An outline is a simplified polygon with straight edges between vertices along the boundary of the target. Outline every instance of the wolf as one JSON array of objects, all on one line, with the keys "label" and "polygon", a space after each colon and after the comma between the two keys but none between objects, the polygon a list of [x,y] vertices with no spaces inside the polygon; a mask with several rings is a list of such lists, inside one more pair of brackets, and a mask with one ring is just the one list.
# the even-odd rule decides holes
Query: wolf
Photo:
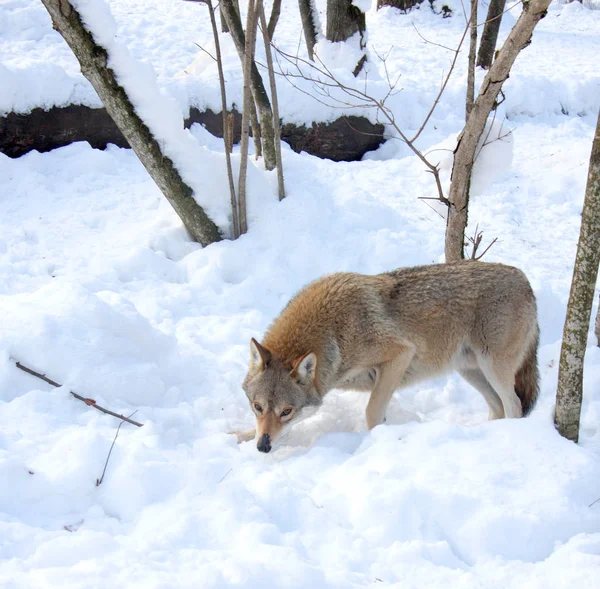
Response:
[{"label": "wolf", "polygon": [[368,391],[370,395],[366,410],[366,425],[370,429],[384,422],[386,408],[396,389],[455,370],[483,396],[489,408],[489,419],[516,418],[527,415],[534,407],[539,391],[537,352],[539,337],[535,296],[525,275],[517,268],[497,263],[461,262],[403,268],[376,275],[337,273],[325,276],[304,287],[288,304],[267,330],[262,342],[251,339],[249,369],[242,385],[256,419],[256,430],[238,434],[238,442],[256,437],[258,451],[268,452],[287,429],[316,410],[327,393],[334,389]]}]

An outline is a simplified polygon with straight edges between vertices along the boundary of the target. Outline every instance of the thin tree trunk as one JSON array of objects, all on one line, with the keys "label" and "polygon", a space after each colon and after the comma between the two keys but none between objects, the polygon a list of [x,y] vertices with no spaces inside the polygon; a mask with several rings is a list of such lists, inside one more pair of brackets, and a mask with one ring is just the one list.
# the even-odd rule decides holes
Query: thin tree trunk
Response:
[{"label": "thin tree trunk", "polygon": [[467,223],[468,208],[467,204],[468,190],[477,146],[489,115],[504,82],[508,77],[512,66],[519,52],[531,42],[531,35],[539,20],[545,16],[550,0],[529,0],[524,6],[521,15],[511,31],[505,43],[483,81],[480,91],[460,137],[455,152],[449,196],[449,204],[445,241],[445,257],[447,262],[457,261],[464,258],[464,235]]},{"label": "thin tree trunk", "polygon": [[[252,134],[255,150],[255,160],[258,160],[263,155],[261,130],[259,121],[257,105],[253,98],[251,104],[250,111]],[[255,64],[257,25],[258,27],[258,10],[256,2],[258,0],[254,0],[255,13],[253,22],[251,56],[251,63]]]},{"label": "thin tree trunk", "polygon": [[227,165],[227,178],[229,181],[229,194],[231,201],[231,219],[233,227],[233,238],[236,239],[240,236],[240,224],[238,216],[238,205],[235,193],[235,184],[233,180],[233,170],[231,166],[231,150],[229,146],[234,142],[229,136],[229,130],[227,108],[227,94],[225,88],[225,75],[223,72],[223,61],[221,58],[221,45],[219,42],[219,32],[217,28],[217,20],[215,17],[215,10],[212,4],[212,0],[204,0],[207,6],[213,33],[213,37],[215,42],[215,52],[217,60],[217,68],[219,72],[219,84],[221,88],[221,114],[223,117],[223,142],[225,145],[225,161]]},{"label": "thin tree trunk", "polygon": [[470,33],[470,42],[468,58],[468,72],[467,83],[466,106],[466,112],[465,121],[468,119],[474,103],[475,97],[475,64],[477,40],[477,22],[478,0],[471,0]]},{"label": "thin tree trunk", "polygon": [[266,55],[270,85],[274,119],[275,143],[276,153],[279,201],[285,197],[285,191],[282,163],[280,130],[280,121],[278,105],[278,100],[274,69],[269,36],[264,8],[263,0],[257,0],[257,4],[258,8]]},{"label": "thin tree trunk", "polygon": [[240,229],[242,234],[247,233],[246,190],[246,182],[248,155],[249,131],[249,116],[252,106],[251,79],[251,71],[253,48],[255,43],[256,23],[256,12],[254,0],[248,0],[245,43],[244,51],[243,70],[243,102],[240,155],[241,154],[238,191],[239,197],[240,219]]},{"label": "thin tree trunk", "polygon": [[600,260],[600,112],[599,114],[591,155],[577,251],[564,329],[559,368],[555,415],[555,424],[560,434],[574,442],[578,442],[580,417],[582,400],[583,368],[592,307]]},{"label": "thin tree trunk", "polygon": [[477,65],[485,69],[489,69],[492,63],[500,26],[505,7],[506,0],[490,0],[487,16],[481,38],[479,50],[477,58]]},{"label": "thin tree trunk", "polygon": [[257,107],[253,98],[251,101],[249,114],[250,120],[250,125],[252,129],[252,135],[255,148],[255,159],[261,158],[262,154],[262,144],[261,129],[258,116]]},{"label": "thin tree trunk", "polygon": [[[260,119],[261,133],[263,141],[263,155],[266,170],[271,170],[275,168],[276,162],[272,108],[261,76],[254,61],[251,60],[250,72],[251,76],[250,82],[253,97],[258,109]],[[233,0],[221,0],[220,6],[229,28],[240,59],[244,64],[245,54],[245,37],[240,18],[234,7]]]},{"label": "thin tree trunk", "polygon": [[597,339],[597,344],[600,348],[600,295],[599,297],[599,307],[596,316],[595,324],[595,328],[594,332]]},{"label": "thin tree trunk", "polygon": [[274,32],[280,16],[282,0],[273,0],[272,10],[267,28],[269,41],[273,41]]},{"label": "thin tree trunk", "polygon": [[314,47],[317,41],[317,27],[314,16],[315,12],[314,0],[298,0],[300,13],[309,60],[314,61]]},{"label": "thin tree trunk", "polygon": [[205,246],[221,239],[218,228],[194,199],[193,191],[184,181],[170,158],[163,154],[159,144],[148,127],[137,114],[125,90],[116,79],[114,71],[108,66],[109,56],[104,48],[96,43],[92,34],[84,27],[79,12],[66,0],[41,0],[52,18],[54,27],[66,41],[78,60],[83,74],[93,86],[107,111],[138,157],[152,178],[178,214],[192,237]]}]

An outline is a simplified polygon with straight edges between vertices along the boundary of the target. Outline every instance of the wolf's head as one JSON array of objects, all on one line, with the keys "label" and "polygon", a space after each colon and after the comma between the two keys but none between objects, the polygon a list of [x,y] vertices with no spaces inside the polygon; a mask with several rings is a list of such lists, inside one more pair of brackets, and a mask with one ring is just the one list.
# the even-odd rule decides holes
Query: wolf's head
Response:
[{"label": "wolf's head", "polygon": [[256,429],[257,449],[262,452],[269,452],[272,446],[291,426],[312,413],[322,402],[315,387],[317,356],[311,352],[306,353],[295,361],[292,369],[286,368],[281,360],[252,338],[250,346],[250,361],[248,373],[242,385],[256,418]]}]

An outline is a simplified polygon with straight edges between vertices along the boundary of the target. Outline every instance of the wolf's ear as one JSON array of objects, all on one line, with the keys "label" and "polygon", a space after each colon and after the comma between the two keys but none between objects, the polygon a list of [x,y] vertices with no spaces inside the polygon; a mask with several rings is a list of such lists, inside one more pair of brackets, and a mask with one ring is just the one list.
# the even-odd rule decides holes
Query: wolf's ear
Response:
[{"label": "wolf's ear", "polygon": [[316,376],[317,358],[315,354],[310,352],[298,358],[294,364],[294,367],[290,373],[290,376],[296,380],[301,384],[314,383]]},{"label": "wolf's ear", "polygon": [[252,337],[250,345],[250,359],[249,372],[253,374],[264,371],[264,370],[268,365],[271,359],[271,352],[261,345]]}]

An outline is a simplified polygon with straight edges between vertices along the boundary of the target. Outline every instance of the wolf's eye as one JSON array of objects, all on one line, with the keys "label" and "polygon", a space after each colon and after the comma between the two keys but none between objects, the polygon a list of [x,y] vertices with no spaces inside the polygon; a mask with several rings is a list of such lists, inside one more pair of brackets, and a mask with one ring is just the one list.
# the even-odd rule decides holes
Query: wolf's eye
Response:
[{"label": "wolf's eye", "polygon": [[262,407],[257,403],[254,404],[254,408],[258,413],[262,413]]},{"label": "wolf's eye", "polygon": [[290,415],[292,411],[292,408],[288,408],[283,411],[282,412],[280,415],[281,417],[285,417]]}]

